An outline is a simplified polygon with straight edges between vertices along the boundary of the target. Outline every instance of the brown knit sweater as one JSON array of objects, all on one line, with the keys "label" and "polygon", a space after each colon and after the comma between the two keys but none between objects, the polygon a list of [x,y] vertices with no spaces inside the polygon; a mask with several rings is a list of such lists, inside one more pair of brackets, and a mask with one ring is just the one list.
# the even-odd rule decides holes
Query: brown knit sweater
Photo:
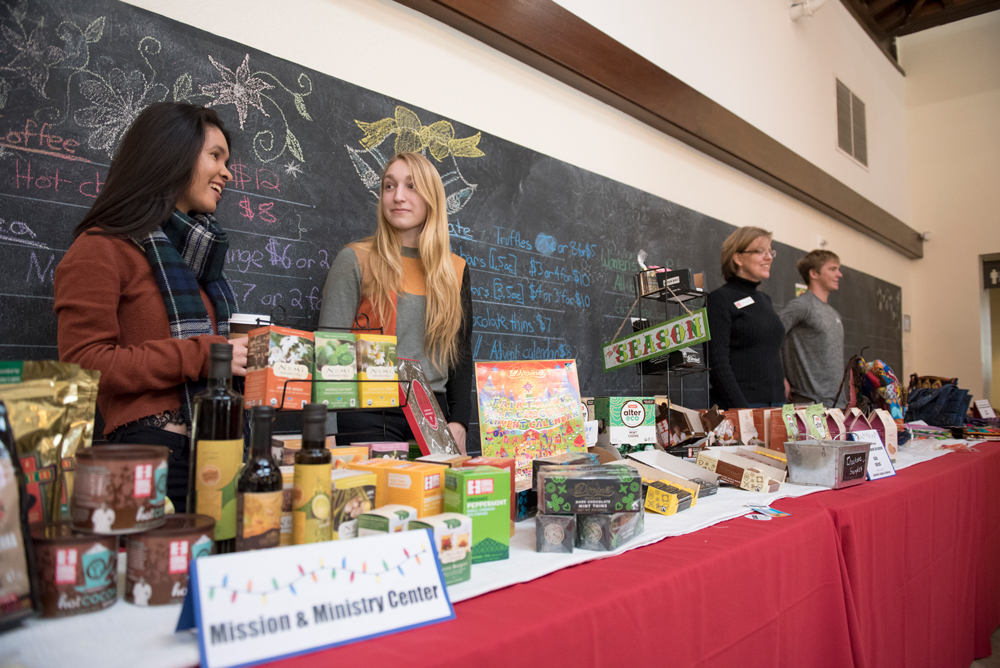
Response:
[{"label": "brown knit sweater", "polygon": [[[195,380],[207,374],[210,343],[227,343],[223,336],[200,336],[185,340],[171,339],[166,308],[148,261],[140,247],[128,240],[84,233],[75,240],[54,273],[55,311],[58,317],[58,348],[60,361],[79,363],[83,368],[100,370],[98,406],[105,421],[105,433],[140,418],[180,408],[181,396],[178,386],[187,380]],[[201,296],[213,324],[216,314],[207,294],[202,289]]]}]

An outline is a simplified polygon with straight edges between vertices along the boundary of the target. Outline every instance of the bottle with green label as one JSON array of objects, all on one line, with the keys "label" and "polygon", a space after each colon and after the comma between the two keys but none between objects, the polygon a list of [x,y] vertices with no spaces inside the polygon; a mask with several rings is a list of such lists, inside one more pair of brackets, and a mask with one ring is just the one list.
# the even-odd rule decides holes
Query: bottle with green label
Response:
[{"label": "bottle with green label", "polygon": [[292,506],[293,534],[293,544],[304,544],[332,540],[331,508],[331,480],[332,458],[326,447],[326,435],[325,431],[327,411],[323,404],[306,404],[303,408],[302,448],[295,456]]},{"label": "bottle with green label", "polygon": [[236,551],[245,551],[279,546],[282,513],[283,481],[278,465],[273,459],[271,451],[272,425],[276,412],[271,406],[255,406],[251,412],[251,450],[237,485],[237,516]]},{"label": "bottle with green label", "polygon": [[232,367],[232,347],[228,344],[211,344],[210,349],[210,363],[206,389],[193,397],[192,413],[190,467],[187,512],[207,515],[215,519],[215,539],[216,553],[234,552],[236,531],[237,479],[243,456],[243,396],[231,389]]}]

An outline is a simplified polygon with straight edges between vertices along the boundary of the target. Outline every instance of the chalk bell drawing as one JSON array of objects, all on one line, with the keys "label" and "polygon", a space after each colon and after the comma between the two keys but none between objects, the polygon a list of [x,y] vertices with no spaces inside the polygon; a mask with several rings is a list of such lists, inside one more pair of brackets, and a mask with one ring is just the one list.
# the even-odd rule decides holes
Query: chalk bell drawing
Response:
[{"label": "chalk bell drawing", "polygon": [[[368,189],[377,201],[379,196],[380,177],[389,159],[401,152],[419,152],[425,155],[429,153],[439,163],[450,161],[452,170],[440,173],[447,197],[447,214],[453,215],[462,209],[469,201],[477,188],[477,184],[469,183],[459,169],[457,158],[477,158],[485,155],[478,147],[481,137],[481,132],[466,138],[456,138],[454,128],[450,122],[443,120],[424,126],[416,113],[400,105],[395,108],[394,116],[371,122],[354,119],[364,135],[359,141],[364,150],[359,150],[349,145],[345,145],[363,185]],[[386,142],[395,134],[390,153]]]}]

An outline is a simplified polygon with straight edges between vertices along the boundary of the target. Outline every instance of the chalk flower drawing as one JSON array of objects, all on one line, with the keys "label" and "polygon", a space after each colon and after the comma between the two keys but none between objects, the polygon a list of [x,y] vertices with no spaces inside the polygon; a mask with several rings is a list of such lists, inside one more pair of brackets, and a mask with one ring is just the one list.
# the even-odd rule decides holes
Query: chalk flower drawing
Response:
[{"label": "chalk flower drawing", "polygon": [[248,106],[252,106],[269,118],[269,115],[262,106],[261,91],[273,89],[273,86],[258,77],[251,75],[249,67],[249,54],[246,54],[244,60],[235,73],[227,67],[218,62],[209,54],[208,59],[222,75],[223,82],[205,85],[201,87],[203,93],[213,96],[214,101],[205,106],[233,104],[236,108],[239,116],[240,130],[244,129]]},{"label": "chalk flower drawing", "polygon": [[477,158],[486,155],[478,147],[482,133],[463,138],[456,138],[454,128],[450,122],[443,120],[424,126],[416,113],[400,105],[395,108],[394,115],[374,122],[354,121],[365,135],[359,140],[364,152],[345,145],[363,184],[377,200],[381,174],[388,160],[381,147],[390,136],[395,136],[390,156],[404,152],[428,152],[438,162],[451,162],[452,169],[441,174],[447,196],[448,215],[455,214],[465,206],[477,188],[477,184],[471,184],[462,175],[456,158]]},{"label": "chalk flower drawing", "polygon": [[88,139],[88,145],[92,148],[104,150],[110,155],[114,153],[120,141],[139,113],[151,103],[164,100],[168,91],[164,85],[148,83],[145,76],[135,69],[126,73],[115,67],[106,79],[88,79],[80,85],[81,92],[93,105],[77,111],[74,116],[77,123],[84,127],[94,128]]},{"label": "chalk flower drawing", "polygon": [[39,19],[30,35],[21,34],[5,25],[0,31],[3,40],[17,55],[1,69],[15,72],[28,80],[29,85],[45,98],[47,98],[45,88],[49,78],[49,70],[63,60],[66,55],[63,49],[45,43],[43,34],[44,26],[44,19]]},{"label": "chalk flower drawing", "polygon": [[[301,92],[292,91],[272,74],[266,71],[250,72],[249,54],[245,54],[244,60],[235,72],[210,56],[209,60],[222,76],[222,81],[201,86],[201,94],[213,98],[206,106],[234,105],[237,110],[241,131],[244,127],[249,108],[255,108],[268,118],[272,117],[264,107],[265,102],[270,103],[280,115],[284,125],[284,142],[279,145],[270,129],[262,130],[255,135],[253,145],[256,156],[263,162],[273,161],[283,154],[286,148],[299,162],[306,162],[301,146],[297,138],[291,130],[285,113],[276,100],[264,91],[277,90],[274,85],[263,80],[265,76],[291,96],[296,110],[304,120],[313,121],[305,106],[305,97],[312,93],[312,81],[304,72],[298,76],[298,84]],[[191,91],[190,77],[181,78],[175,83],[174,93],[175,99],[187,98]]]}]

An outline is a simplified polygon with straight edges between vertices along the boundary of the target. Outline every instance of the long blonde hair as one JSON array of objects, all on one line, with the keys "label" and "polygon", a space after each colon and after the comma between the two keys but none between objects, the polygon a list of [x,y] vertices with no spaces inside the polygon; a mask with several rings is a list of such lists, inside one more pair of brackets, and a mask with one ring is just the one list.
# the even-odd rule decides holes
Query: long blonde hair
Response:
[{"label": "long blonde hair", "polygon": [[[419,153],[410,152],[396,155],[386,165],[386,170],[397,160],[403,160],[409,168],[416,191],[427,205],[427,216],[419,241],[420,260],[426,275],[426,307],[424,347],[432,364],[439,370],[454,366],[458,357],[458,334],[463,318],[460,295],[461,277],[457,276],[451,257],[448,229],[446,196],[440,176],[428,159]],[[383,207],[385,170],[380,187],[377,229],[375,235],[360,242],[371,249],[368,260],[369,275],[365,278],[362,288],[362,298],[369,299],[380,321],[386,323],[392,307],[392,294],[397,292],[402,278],[401,241],[399,232],[386,220]]]}]

